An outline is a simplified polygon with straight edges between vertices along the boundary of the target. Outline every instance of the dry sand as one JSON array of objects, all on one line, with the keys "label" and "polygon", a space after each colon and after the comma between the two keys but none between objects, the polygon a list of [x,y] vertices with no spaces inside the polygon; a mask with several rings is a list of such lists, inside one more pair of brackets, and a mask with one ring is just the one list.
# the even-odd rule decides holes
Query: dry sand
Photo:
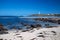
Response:
[{"label": "dry sand", "polygon": [[60,27],[56,27],[52,28],[41,28],[37,30],[35,27],[33,30],[32,30],[24,32],[21,31],[23,30],[8,30],[8,34],[0,34],[0,39],[7,40],[60,40]]}]

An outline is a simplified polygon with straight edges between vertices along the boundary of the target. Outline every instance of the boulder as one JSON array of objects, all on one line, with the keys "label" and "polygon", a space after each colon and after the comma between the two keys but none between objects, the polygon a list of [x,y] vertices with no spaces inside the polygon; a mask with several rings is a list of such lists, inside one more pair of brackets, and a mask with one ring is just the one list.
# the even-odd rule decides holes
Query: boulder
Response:
[{"label": "boulder", "polygon": [[4,28],[4,27],[1,23],[0,26],[0,31],[6,31],[8,29]]}]

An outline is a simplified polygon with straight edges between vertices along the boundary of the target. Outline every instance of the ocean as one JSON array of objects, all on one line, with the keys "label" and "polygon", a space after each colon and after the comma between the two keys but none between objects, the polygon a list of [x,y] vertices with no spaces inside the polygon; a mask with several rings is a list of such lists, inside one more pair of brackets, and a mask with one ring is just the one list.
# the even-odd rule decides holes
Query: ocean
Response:
[{"label": "ocean", "polygon": [[[36,21],[32,19],[22,18],[21,16],[21,18],[17,16],[0,16],[0,24],[4,25],[4,27],[8,29],[12,29],[14,26],[18,29],[19,28],[25,29],[27,27],[23,27],[25,26],[20,23],[22,23],[31,25],[32,24],[37,24],[37,23],[42,25],[42,27],[45,27],[45,24],[48,24],[54,26],[60,25],[58,24],[49,22],[37,21]],[[59,17],[58,16],[58,18],[59,18]]]}]

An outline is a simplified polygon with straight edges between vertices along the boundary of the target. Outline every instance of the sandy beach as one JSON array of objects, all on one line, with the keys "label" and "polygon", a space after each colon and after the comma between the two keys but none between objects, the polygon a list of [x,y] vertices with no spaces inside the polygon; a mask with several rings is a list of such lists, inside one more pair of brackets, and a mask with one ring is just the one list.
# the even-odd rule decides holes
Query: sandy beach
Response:
[{"label": "sandy beach", "polygon": [[59,29],[60,31],[60,27],[54,27],[52,28],[41,28],[37,30],[35,27],[33,30],[25,31],[27,32],[22,32],[22,30],[14,30],[14,29],[6,31],[9,33],[7,34],[0,34],[0,40],[60,40],[60,33]]}]

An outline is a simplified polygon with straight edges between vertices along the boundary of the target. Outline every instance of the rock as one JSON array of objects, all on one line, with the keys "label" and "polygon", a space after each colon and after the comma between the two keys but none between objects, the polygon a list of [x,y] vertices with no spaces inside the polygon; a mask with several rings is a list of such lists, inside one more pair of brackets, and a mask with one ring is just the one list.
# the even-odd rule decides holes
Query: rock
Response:
[{"label": "rock", "polygon": [[9,32],[4,32],[8,30],[5,28],[4,27],[1,23],[0,25],[0,34],[7,34]]},{"label": "rock", "polygon": [[56,32],[54,31],[50,31],[54,33],[55,36],[56,34]]},{"label": "rock", "polygon": [[2,31],[0,31],[0,34],[8,34],[8,32]]},{"label": "rock", "polygon": [[40,33],[38,34],[42,34],[44,33]]},{"label": "rock", "polygon": [[36,24],[37,27],[41,27],[41,24]]},{"label": "rock", "polygon": [[0,39],[0,40],[4,40],[2,39]]},{"label": "rock", "polygon": [[43,37],[44,38],[46,36],[42,35],[37,36],[39,37]]},{"label": "rock", "polygon": [[31,40],[35,40],[37,38],[32,38],[34,39],[29,39]]},{"label": "rock", "polygon": [[6,27],[5,29],[4,27],[1,23],[0,26],[0,31],[7,31]]},{"label": "rock", "polygon": [[58,24],[60,24],[60,20],[58,20]]}]

